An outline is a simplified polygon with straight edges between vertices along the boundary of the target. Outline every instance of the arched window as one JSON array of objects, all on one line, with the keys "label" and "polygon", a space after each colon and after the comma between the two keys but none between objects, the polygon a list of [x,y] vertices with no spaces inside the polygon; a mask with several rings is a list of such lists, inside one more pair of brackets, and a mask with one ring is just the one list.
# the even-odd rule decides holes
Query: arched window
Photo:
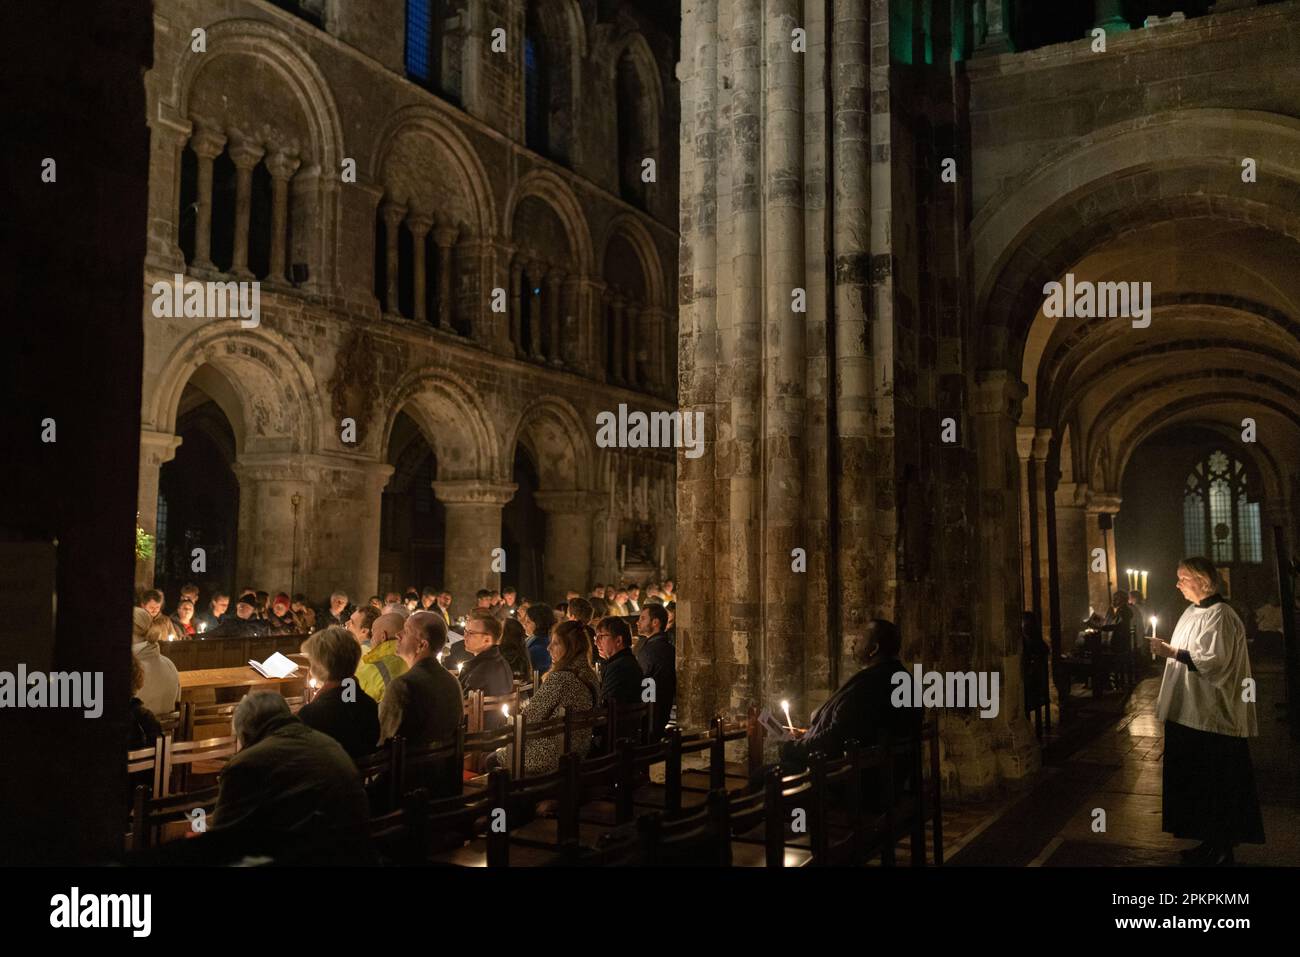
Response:
[{"label": "arched window", "polygon": [[406,15],[406,39],[405,64],[408,77],[423,86],[437,90],[441,85],[441,57],[443,16],[441,9],[444,5],[442,0],[407,0]]},{"label": "arched window", "polygon": [[549,95],[547,90],[545,52],[543,42],[530,31],[524,39],[525,101],[526,145],[536,152],[545,154],[548,150],[548,123]]},{"label": "arched window", "polygon": [[1243,462],[1222,450],[1215,450],[1195,465],[1186,480],[1184,498],[1184,525],[1186,554],[1204,555],[1216,563],[1258,563],[1262,561],[1261,532],[1259,503],[1247,501],[1247,474]]}]

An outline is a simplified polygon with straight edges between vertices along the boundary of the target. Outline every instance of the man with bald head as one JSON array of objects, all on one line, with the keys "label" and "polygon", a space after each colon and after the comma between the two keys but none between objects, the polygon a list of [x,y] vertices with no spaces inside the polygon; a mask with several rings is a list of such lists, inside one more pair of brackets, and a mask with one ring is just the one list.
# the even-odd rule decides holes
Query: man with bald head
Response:
[{"label": "man with bald head", "polygon": [[447,626],[441,616],[427,611],[416,611],[407,618],[397,639],[397,652],[409,669],[392,682],[380,705],[381,741],[400,734],[410,747],[419,747],[436,742],[446,742],[454,736],[463,716],[463,702],[461,686],[457,679],[440,665],[437,655],[447,640]]},{"label": "man with bald head", "polygon": [[363,645],[363,656],[356,672],[357,683],[365,693],[377,702],[381,702],[392,682],[407,671],[408,666],[397,651],[398,638],[404,626],[405,616],[398,613],[386,613],[376,618],[370,626],[368,646]]}]

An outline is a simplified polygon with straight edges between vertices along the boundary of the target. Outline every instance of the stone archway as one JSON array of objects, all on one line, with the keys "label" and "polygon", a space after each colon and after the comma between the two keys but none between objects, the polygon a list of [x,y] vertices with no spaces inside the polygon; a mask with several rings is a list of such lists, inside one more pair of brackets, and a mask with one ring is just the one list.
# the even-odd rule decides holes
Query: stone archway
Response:
[{"label": "stone archway", "polygon": [[542,593],[545,601],[560,601],[568,588],[583,590],[589,579],[592,544],[592,522],[594,509],[592,455],[585,430],[577,413],[566,401],[552,398],[530,406],[519,418],[509,444],[513,459],[523,453],[523,458],[535,471],[537,490],[530,490],[533,502],[546,515],[542,567]]}]

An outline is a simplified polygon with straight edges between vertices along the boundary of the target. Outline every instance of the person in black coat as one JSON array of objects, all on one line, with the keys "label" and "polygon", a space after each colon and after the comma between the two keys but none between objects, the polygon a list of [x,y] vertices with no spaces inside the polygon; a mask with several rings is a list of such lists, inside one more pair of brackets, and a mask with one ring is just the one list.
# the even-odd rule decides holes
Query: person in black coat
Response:
[{"label": "person in black coat", "polygon": [[[488,696],[509,695],[513,690],[514,675],[511,667],[502,654],[499,645],[502,632],[502,624],[489,609],[476,609],[470,613],[465,628],[463,645],[472,656],[466,663],[460,673],[461,685],[466,693],[477,690]],[[485,706],[484,729],[494,729],[506,723],[507,717],[495,708],[490,713]]]},{"label": "person in black coat", "polygon": [[596,628],[596,646],[600,655],[601,699],[605,702],[612,700],[625,707],[639,705],[641,701],[643,674],[639,663],[631,648],[631,632],[625,620],[615,615],[600,619]]},{"label": "person in black coat", "polygon": [[[891,699],[896,686],[894,676],[900,672],[913,680],[898,656],[901,649],[901,636],[894,622],[873,618],[852,648],[853,658],[863,667],[843,684],[812,716],[809,728],[800,738],[782,746],[782,766],[790,774],[807,766],[808,755],[818,751],[831,758],[840,755],[850,740],[866,748],[881,744],[886,736],[895,742],[919,738],[921,719],[920,709],[895,707]],[[875,807],[878,800],[878,779],[873,771],[863,777],[864,803]],[[910,771],[906,754],[895,758],[895,786],[906,785]]]},{"label": "person in black coat", "polygon": [[676,688],[675,648],[664,633],[667,626],[668,618],[666,609],[660,605],[649,605],[641,609],[637,621],[637,629],[643,640],[636,657],[644,677],[653,680],[654,698],[652,733],[652,740],[657,740],[663,736],[674,705]]},{"label": "person in black coat", "polygon": [[215,629],[205,633],[204,638],[247,637],[260,637],[267,633],[267,623],[256,617],[256,596],[252,594],[244,594],[237,600],[235,616],[227,615]]},{"label": "person in black coat", "polygon": [[360,690],[355,674],[361,655],[360,646],[347,630],[338,626],[330,626],[314,634],[302,644],[301,649],[308,659],[311,675],[322,684],[314,699],[302,707],[298,716],[303,723],[334,738],[354,760],[377,750],[379,739],[378,705],[371,697]]}]

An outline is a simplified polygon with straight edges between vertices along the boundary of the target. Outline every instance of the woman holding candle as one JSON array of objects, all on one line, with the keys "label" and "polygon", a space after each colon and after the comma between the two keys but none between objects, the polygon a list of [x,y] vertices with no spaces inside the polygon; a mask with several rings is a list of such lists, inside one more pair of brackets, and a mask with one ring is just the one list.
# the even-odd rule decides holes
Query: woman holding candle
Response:
[{"label": "woman holding candle", "polygon": [[1191,604],[1181,616],[1168,643],[1154,636],[1148,639],[1153,653],[1167,659],[1157,706],[1157,716],[1166,722],[1163,774],[1163,830],[1181,838],[1198,838],[1203,844],[1182,852],[1183,863],[1213,866],[1232,865],[1234,844],[1265,842],[1247,738],[1258,733],[1253,696],[1245,693],[1253,681],[1243,623],[1219,593],[1219,576],[1212,562],[1200,556],[1185,559],[1178,567],[1177,588]]}]

